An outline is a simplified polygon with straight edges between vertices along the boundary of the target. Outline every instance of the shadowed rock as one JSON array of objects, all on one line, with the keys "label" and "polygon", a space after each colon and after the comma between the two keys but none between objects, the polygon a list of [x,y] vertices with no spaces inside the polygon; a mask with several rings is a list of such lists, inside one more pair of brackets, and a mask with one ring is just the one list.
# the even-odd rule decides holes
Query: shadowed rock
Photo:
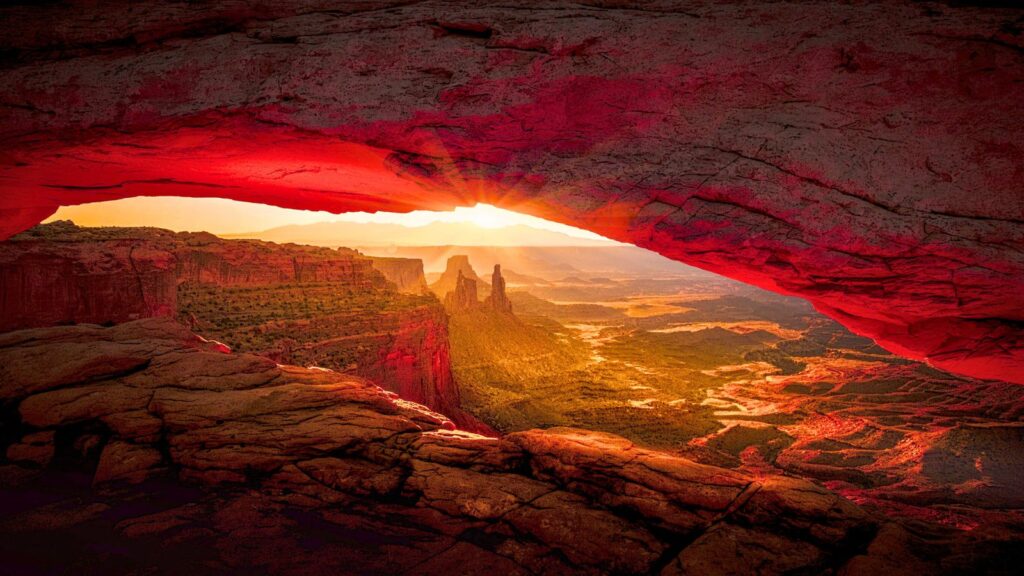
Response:
[{"label": "shadowed rock", "polygon": [[[934,571],[982,565],[988,540],[934,527],[952,550],[973,552],[951,564],[928,552],[928,542],[809,482],[781,476],[754,477],[641,448],[617,436],[572,429],[534,430],[496,439],[454,430],[450,420],[355,377],[325,370],[278,365],[248,354],[228,354],[168,319],[149,319],[107,328],[86,325],[13,332],[0,337],[0,395],[19,409],[4,416],[4,429],[20,431],[7,447],[0,478],[4,499],[42,489],[64,495],[54,504],[24,506],[0,524],[6,553],[26,566],[45,567],[56,546],[62,559],[88,571],[96,542],[123,542],[111,561],[136,570],[206,573],[253,569],[264,573],[327,572],[446,574],[453,566],[463,573],[487,566],[513,574],[782,573],[845,570],[844,574],[866,574],[878,563],[897,558]],[[22,378],[44,364],[93,363],[113,354],[145,358],[145,365],[130,373],[96,371],[90,381],[50,381],[45,388],[24,387]],[[69,470],[91,473],[94,489],[70,482]],[[189,492],[188,485],[204,486],[203,492]],[[102,517],[118,518],[115,530]],[[138,498],[155,503],[138,509]],[[45,551],[30,542],[47,542]]]}]

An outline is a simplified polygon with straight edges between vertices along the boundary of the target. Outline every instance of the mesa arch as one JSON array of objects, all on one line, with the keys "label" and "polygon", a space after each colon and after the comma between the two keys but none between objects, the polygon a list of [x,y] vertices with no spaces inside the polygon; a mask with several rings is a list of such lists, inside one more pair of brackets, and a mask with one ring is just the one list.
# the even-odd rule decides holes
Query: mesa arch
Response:
[{"label": "mesa arch", "polygon": [[201,4],[140,2],[129,7],[0,7],[5,26],[0,35],[0,238],[28,228],[63,205],[140,195],[218,196],[290,207],[337,211],[439,209],[481,201],[589,229],[758,286],[808,298],[822,311],[891,350],[962,374],[1024,383],[1024,78],[1023,11],[911,3],[881,6],[652,4],[643,10],[617,8],[615,2],[537,4],[528,8],[471,8],[442,2],[272,2]]}]

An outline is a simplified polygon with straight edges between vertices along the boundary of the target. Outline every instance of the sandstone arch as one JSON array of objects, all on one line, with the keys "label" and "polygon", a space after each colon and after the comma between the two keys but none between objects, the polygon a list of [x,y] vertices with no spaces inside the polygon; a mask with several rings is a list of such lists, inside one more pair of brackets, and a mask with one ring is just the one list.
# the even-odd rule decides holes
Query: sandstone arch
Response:
[{"label": "sandstone arch", "polygon": [[0,237],[32,226],[61,205],[139,195],[219,196],[291,207],[333,210],[444,208],[482,201],[586,228],[752,284],[809,298],[819,309],[894,351],[967,375],[1024,382],[1024,118],[1023,11],[895,3],[877,6],[652,3],[642,10],[617,7],[617,2],[531,4],[530,8],[469,8],[454,2],[272,2],[216,4],[137,2],[128,7],[4,7],[0,75]]}]

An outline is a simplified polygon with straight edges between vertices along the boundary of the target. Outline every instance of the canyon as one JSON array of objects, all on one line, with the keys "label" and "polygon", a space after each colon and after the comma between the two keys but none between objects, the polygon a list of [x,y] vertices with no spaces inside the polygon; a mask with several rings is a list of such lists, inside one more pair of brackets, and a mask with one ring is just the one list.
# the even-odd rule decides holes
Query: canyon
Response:
[{"label": "canyon", "polygon": [[352,250],[319,248],[244,240],[223,240],[207,233],[174,233],[164,230],[140,228],[81,228],[65,221],[37,227],[0,245],[0,330],[79,323],[110,324],[150,317],[176,317],[207,337],[223,342],[235,350],[257,353],[284,363],[321,366],[364,376],[412,401],[422,403],[472,427],[472,419],[460,413],[457,389],[451,377],[446,314],[438,301],[426,294],[420,261],[365,257]]},{"label": "canyon", "polygon": [[[42,571],[48,555],[32,542],[51,540],[87,574],[99,565],[91,549],[117,543],[104,559],[132,570],[211,572],[255,570],[278,574],[359,566],[364,573],[441,573],[456,567],[470,575],[495,564],[512,574],[862,573],[895,566],[908,573],[1011,572],[1024,525],[1018,468],[1024,407],[1014,384],[957,377],[893,356],[814,313],[809,305],[692,269],[615,277],[538,278],[530,292],[508,291],[500,264],[494,265],[484,300],[476,292],[478,276],[465,255],[452,256],[434,291],[456,276],[444,305],[428,290],[420,261],[386,259],[404,290],[378,270],[381,261],[351,250],[288,245],[145,228],[86,228],[62,221],[35,227],[0,244],[5,319],[49,327],[8,326],[0,339],[0,502],[11,510],[1,554]],[[285,563],[272,554],[246,553],[252,545],[291,550]],[[533,294],[584,301],[556,303]]]},{"label": "canyon", "polygon": [[[1024,558],[1024,228],[1024,8],[987,2],[643,2],[546,0],[517,5],[426,0],[263,0],[212,2],[15,2],[0,6],[0,311],[0,572],[18,574],[617,574],[902,575],[1017,574]],[[403,213],[487,204],[587,230],[622,243],[610,272],[586,266],[585,248],[568,245],[539,259],[509,246],[394,246],[426,233],[398,228],[369,239],[374,251],[275,243],[148,228],[88,228],[50,219],[60,207],[141,196],[214,197],[310,211]],[[304,237],[288,226],[266,231],[287,238],[360,238],[360,227],[331,223]],[[663,257],[699,268],[663,278],[658,272]],[[475,239],[505,237],[474,228]]]},{"label": "canyon", "polygon": [[[508,293],[515,307],[515,322],[493,315],[453,316],[449,325],[453,364],[464,408],[503,433],[564,426],[617,434],[641,446],[684,456],[697,462],[762,475],[790,475],[814,480],[853,501],[892,517],[927,520],[967,530],[983,526],[1020,526],[1024,489],[1017,472],[1024,463],[1024,402],[1015,384],[965,378],[890,354],[869,340],[853,335],[800,300],[777,296],[726,280],[685,275],[665,284],[646,278],[572,278]],[[536,295],[555,298],[571,296],[576,302],[554,302]]]}]

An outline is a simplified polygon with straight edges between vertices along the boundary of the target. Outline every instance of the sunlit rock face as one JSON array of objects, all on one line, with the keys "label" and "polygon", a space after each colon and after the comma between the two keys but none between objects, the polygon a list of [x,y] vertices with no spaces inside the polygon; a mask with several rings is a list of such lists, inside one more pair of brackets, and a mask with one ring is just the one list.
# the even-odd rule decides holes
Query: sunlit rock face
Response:
[{"label": "sunlit rock face", "polygon": [[533,430],[495,439],[457,431],[445,417],[384,391],[366,380],[336,372],[281,365],[260,356],[231,353],[163,317],[103,327],[88,324],[0,333],[0,402],[17,408],[1,413],[0,486],[12,505],[0,525],[0,547],[8,563],[37,574],[68,566],[108,570],[112,564],[128,573],[393,574],[820,574],[877,575],[879,565],[908,574],[1008,573],[1020,563],[1019,545],[1005,535],[980,530],[959,532],[882,517],[808,481],[791,477],[749,475],[642,448],[618,436],[573,429]]},{"label": "sunlit rock face", "polygon": [[388,288],[387,280],[373,268],[372,261],[350,250],[277,245],[256,241],[223,240],[207,233],[178,233],[152,228],[81,228],[64,221],[43,225],[0,245],[0,283],[4,296],[0,303],[0,330],[79,323],[117,323],[146,317],[175,315],[179,308],[179,286],[214,286],[224,288],[254,288],[293,284],[331,283],[349,291],[367,293]]},{"label": "sunlit rock face", "polygon": [[400,292],[412,294],[425,294],[428,290],[425,278],[422,260],[407,258],[383,257],[370,257],[374,269],[378,271],[394,284]]},{"label": "sunlit rock face", "polygon": [[477,285],[476,280],[466,278],[460,270],[457,276],[454,290],[446,294],[445,299],[445,307],[452,314],[465,312],[476,309],[480,307],[480,302],[478,298]]},{"label": "sunlit rock face", "polygon": [[498,313],[511,314],[512,310],[512,306],[505,289],[506,284],[501,272],[500,264],[495,264],[492,275],[491,288],[491,294],[485,299],[485,306]]},{"label": "sunlit rock face", "polygon": [[620,9],[611,3],[475,8],[464,5],[288,1],[221,5],[133,3],[131,7],[8,7],[3,9],[0,148],[0,234],[26,229],[61,205],[145,194],[219,196],[291,207],[333,210],[444,208],[480,200],[593,230],[765,288],[806,297],[824,312],[897,352],[964,374],[1024,383],[1024,153],[1021,10],[953,7],[938,4],[681,6],[667,1],[642,10]]},{"label": "sunlit rock face", "polygon": [[0,244],[0,331],[77,323],[112,324],[153,317],[176,316],[197,331],[240,350],[257,353],[283,363],[324,366],[365,377],[408,400],[428,405],[471,429],[478,429],[475,421],[461,413],[458,391],[451,373],[447,318],[443,307],[432,296],[406,294],[424,283],[421,263],[415,260],[419,280],[397,286],[376,268],[381,261],[389,261],[389,273],[401,281],[410,267],[404,259],[371,259],[351,250],[275,244],[250,240],[224,240],[207,233],[178,233],[152,228],[80,228],[65,221],[39,226]]},{"label": "sunlit rock face", "polygon": [[449,292],[456,292],[461,285],[466,292],[465,281],[471,281],[473,294],[465,296],[465,303],[473,307],[477,305],[480,291],[486,294],[490,288],[476,273],[466,255],[453,255],[448,258],[445,271],[434,283],[430,285],[430,289],[440,298],[445,298]]}]

